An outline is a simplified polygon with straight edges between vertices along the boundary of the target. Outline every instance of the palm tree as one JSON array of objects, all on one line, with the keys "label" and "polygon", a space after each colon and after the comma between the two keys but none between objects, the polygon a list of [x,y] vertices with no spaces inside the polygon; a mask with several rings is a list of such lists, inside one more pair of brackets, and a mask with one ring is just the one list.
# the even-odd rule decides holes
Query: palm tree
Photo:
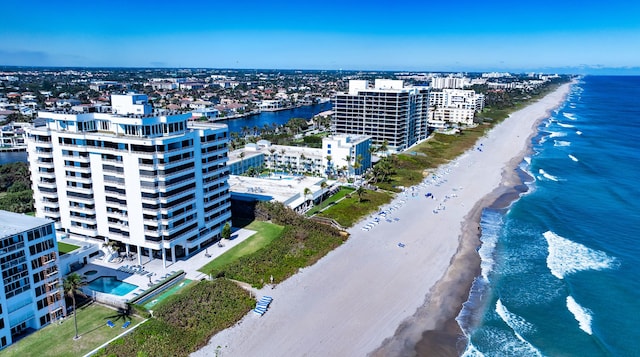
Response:
[{"label": "palm tree", "polygon": [[356,189],[355,193],[358,195],[359,201],[360,202],[362,202],[362,196],[366,193],[365,189],[361,186],[360,186]]},{"label": "palm tree", "polygon": [[357,156],[354,163],[353,162],[352,168],[354,172],[354,176],[362,166],[362,162],[363,158],[362,155],[357,155]]},{"label": "palm tree", "polygon": [[118,242],[114,240],[111,240],[111,241],[107,239],[102,245],[103,248],[107,248],[107,255],[102,259],[107,259],[111,260],[112,254],[118,252]]},{"label": "palm tree", "polygon": [[241,165],[240,169],[241,171],[244,170],[243,164],[244,162],[245,152],[243,151],[239,154],[239,158],[241,159]]},{"label": "palm tree", "polygon": [[348,155],[345,158],[346,163],[347,161],[347,177],[349,177],[351,173],[351,159],[352,159],[351,155]]},{"label": "palm tree", "polygon": [[327,161],[327,171],[329,174],[332,170],[331,171],[331,166],[332,156],[331,155],[327,155],[326,157]]},{"label": "palm tree", "polygon": [[77,294],[82,296],[86,296],[81,289],[82,287],[87,285],[87,283],[84,276],[82,276],[76,273],[71,273],[64,279],[63,283],[63,287],[65,295],[71,297],[73,306],[74,316],[75,335],[74,340],[79,339],[78,333],[76,304],[75,295]]},{"label": "palm tree", "polygon": [[285,158],[286,160],[285,152],[286,154],[286,150],[283,147],[280,152],[283,160],[282,165],[282,171],[284,171],[286,166],[284,160]]},{"label": "palm tree", "polygon": [[384,140],[380,146],[378,148],[378,152],[380,152],[384,154],[386,154],[388,150],[388,141],[386,140]]},{"label": "palm tree", "polygon": [[272,147],[272,148],[269,149],[270,155],[271,153],[270,157],[272,162],[271,168],[275,173],[275,159],[276,159],[275,155],[276,149]]},{"label": "palm tree", "polygon": [[301,170],[305,172],[307,171],[306,168],[306,164],[305,162],[306,158],[304,154],[302,153],[301,152],[300,159],[298,167],[298,172],[300,175]]},{"label": "palm tree", "polygon": [[328,186],[329,185],[325,182],[327,181],[322,181],[324,182],[321,182],[320,186],[322,190],[321,201],[322,202],[326,193],[325,191]]}]

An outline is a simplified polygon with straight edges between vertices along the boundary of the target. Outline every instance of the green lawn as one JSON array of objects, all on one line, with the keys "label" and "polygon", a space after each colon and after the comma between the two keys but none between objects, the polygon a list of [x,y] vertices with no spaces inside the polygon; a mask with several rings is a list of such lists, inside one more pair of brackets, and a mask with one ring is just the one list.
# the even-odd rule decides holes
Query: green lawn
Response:
[{"label": "green lawn", "polygon": [[335,219],[338,223],[344,227],[350,227],[361,218],[373,212],[377,211],[379,207],[391,201],[393,194],[382,191],[377,192],[375,191],[366,190],[362,197],[362,202],[359,202],[359,198],[356,194],[352,194],[350,198],[346,198],[317,215]]},{"label": "green lawn", "polygon": [[71,252],[79,248],[79,246],[74,245],[66,243],[60,242],[58,242],[58,250],[61,256],[62,255]]},{"label": "green lawn", "polygon": [[[66,318],[62,324],[54,323],[40,330],[33,333],[2,351],[2,356],[14,356],[18,357],[32,356],[36,357],[45,356],[81,356],[91,351],[125,331],[122,327],[124,322],[130,320],[131,324],[128,329],[142,321],[140,317],[119,315],[117,311],[95,304],[78,309],[78,331],[81,338],[74,342],[73,338],[75,334],[73,315]],[[113,321],[116,326],[112,329],[105,324],[107,320]]]},{"label": "green lawn", "polygon": [[313,216],[315,214],[319,212],[323,209],[333,204],[337,201],[349,194],[355,191],[355,189],[347,187],[342,187],[338,192],[310,210],[306,214],[307,217]]},{"label": "green lawn", "polygon": [[218,257],[198,270],[206,274],[215,269],[218,270],[222,267],[231,263],[239,259],[240,257],[251,254],[268,245],[275,239],[280,236],[284,227],[271,223],[260,221],[254,221],[243,228],[256,231],[256,233],[239,244]]}]

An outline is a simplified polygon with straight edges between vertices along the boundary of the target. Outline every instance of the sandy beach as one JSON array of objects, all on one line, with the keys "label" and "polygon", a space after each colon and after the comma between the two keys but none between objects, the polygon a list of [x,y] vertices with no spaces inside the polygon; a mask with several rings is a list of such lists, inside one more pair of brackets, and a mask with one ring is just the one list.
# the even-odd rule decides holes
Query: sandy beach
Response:
[{"label": "sandy beach", "polygon": [[[569,90],[569,83],[538,101],[513,114],[479,141],[476,146],[452,162],[440,168],[423,183],[397,195],[393,202],[382,208],[388,215],[367,217],[350,229],[351,236],[344,245],[331,252],[317,263],[276,286],[263,288],[258,294],[274,297],[269,310],[261,317],[251,312],[236,325],[215,335],[208,345],[191,356],[365,356],[456,355],[466,344],[454,319],[468,295],[469,287],[479,268],[479,258],[475,250],[478,245],[478,223],[481,211],[519,183],[515,170],[525,154],[538,122],[561,103]],[[362,230],[367,225],[373,226],[368,230]]]}]

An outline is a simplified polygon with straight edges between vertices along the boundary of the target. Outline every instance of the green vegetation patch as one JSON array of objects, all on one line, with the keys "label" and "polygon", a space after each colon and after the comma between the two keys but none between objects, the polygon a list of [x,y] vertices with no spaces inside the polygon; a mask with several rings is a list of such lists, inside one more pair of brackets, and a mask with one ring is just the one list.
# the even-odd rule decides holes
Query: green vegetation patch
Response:
[{"label": "green vegetation patch", "polygon": [[[74,341],[75,332],[73,316],[68,316],[62,324],[53,323],[33,333],[2,351],[2,356],[12,356],[21,357],[32,356],[36,357],[49,356],[67,356],[71,357],[82,356],[127,330],[121,328],[125,321],[131,321],[131,325],[126,329],[130,329],[143,320],[139,317],[120,314],[116,311],[97,304],[93,304],[78,309],[77,322],[80,339]],[[116,325],[113,329],[106,325],[107,320],[111,320]]]},{"label": "green vegetation patch", "polygon": [[[267,246],[277,238],[281,236],[284,227],[279,225],[261,221],[253,221],[244,228],[257,231],[257,232],[241,243],[230,249],[201,268],[198,271],[206,273],[216,270],[216,271],[220,270],[225,266],[230,264],[242,257],[256,252],[262,248]],[[216,249],[214,247],[210,249]]]},{"label": "green vegetation patch", "polygon": [[250,254],[240,257],[236,260],[220,268],[204,272],[216,277],[225,277],[245,282],[257,287],[262,287],[265,283],[269,283],[272,275],[275,283],[281,282],[297,272],[299,268],[311,265],[343,242],[344,238],[338,230],[330,226],[306,219],[280,203],[274,202],[260,202],[256,210],[256,217],[265,220],[269,220],[284,227],[280,238],[274,240],[268,245]]},{"label": "green vegetation patch", "polygon": [[60,255],[66,254],[75,250],[79,248],[79,246],[74,245],[62,242],[58,242],[57,244],[58,246],[58,250]]},{"label": "green vegetation patch", "polygon": [[211,337],[218,332],[231,326],[241,319],[249,310],[255,306],[255,300],[249,296],[248,292],[239,287],[234,283],[226,279],[217,279],[213,281],[200,281],[185,288],[183,293],[168,297],[162,304],[158,304],[154,310],[154,316],[131,333],[113,342],[96,355],[101,356],[186,356],[206,345]]},{"label": "green vegetation patch", "polygon": [[317,215],[335,219],[338,223],[344,227],[350,227],[354,224],[361,218],[373,212],[377,211],[378,207],[390,202],[393,197],[391,193],[383,191],[377,191],[365,190],[361,197],[355,194],[352,194],[326,210]]},{"label": "green vegetation patch", "polygon": [[325,208],[334,204],[341,199],[347,195],[355,191],[355,189],[348,187],[342,187],[337,193],[323,201],[319,205],[315,206],[310,210],[306,214],[307,217],[313,216],[315,214],[319,212]]},{"label": "green vegetation patch", "polygon": [[30,188],[31,186],[29,170],[27,162],[17,162],[0,165],[0,209],[18,213],[28,213],[34,210],[33,192]]}]

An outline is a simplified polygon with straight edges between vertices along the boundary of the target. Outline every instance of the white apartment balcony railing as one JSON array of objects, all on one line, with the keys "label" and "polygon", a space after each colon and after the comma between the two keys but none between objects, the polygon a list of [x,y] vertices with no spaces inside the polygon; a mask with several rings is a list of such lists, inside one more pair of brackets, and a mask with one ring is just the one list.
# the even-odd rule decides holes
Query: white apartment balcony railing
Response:
[{"label": "white apartment balcony railing", "polygon": [[56,189],[57,187],[57,186],[56,182],[44,182],[40,181],[42,182],[38,182],[37,186],[40,187],[48,188],[52,189]]},{"label": "white apartment balcony railing", "polygon": [[185,168],[178,171],[173,172],[169,174],[160,175],[159,174],[158,179],[162,181],[167,181],[175,177],[183,175],[186,173],[192,172],[196,171],[194,167],[187,167],[189,168]]},{"label": "white apartment balcony railing", "polygon": [[76,207],[72,206],[68,208],[70,212],[76,212],[88,214],[95,214],[96,210],[92,208],[80,207]]},{"label": "white apartment balcony railing", "polygon": [[171,196],[172,197],[164,197],[158,198],[158,202],[163,203],[161,204],[166,204],[170,201],[174,201],[178,199],[182,198],[192,193],[190,190],[186,190],[186,191],[181,192]]},{"label": "white apartment balcony railing", "polygon": [[[106,202],[107,208],[109,208],[124,211],[128,210],[128,208],[126,204],[123,204],[115,202],[108,202],[110,201]],[[106,214],[110,214],[114,216],[115,217],[117,217],[117,214],[114,212],[109,212]]]},{"label": "white apartment balcony railing", "polygon": [[104,178],[104,182],[107,183],[121,185],[123,188],[125,184],[124,179],[124,178],[113,179],[109,178]]},{"label": "white apartment balcony railing", "polygon": [[163,152],[159,152],[156,154],[160,155],[164,155],[171,154],[188,151],[192,151],[196,148],[192,147],[183,147],[185,148],[180,148],[168,150]]},{"label": "white apartment balcony railing", "polygon": [[96,228],[87,228],[75,226],[73,226],[69,228],[70,232],[80,235],[85,235],[90,237],[94,237],[98,235],[98,229]]},{"label": "white apartment balcony railing", "polygon": [[158,169],[167,169],[181,164],[190,162],[194,162],[195,160],[193,157],[189,157],[191,158],[182,159],[174,161],[170,163],[160,163],[160,161],[157,165]]},{"label": "white apartment balcony railing", "polygon": [[82,167],[76,166],[66,165],[63,167],[67,170],[68,170],[80,173],[91,173],[91,168],[89,167]]},{"label": "white apartment balcony railing", "polygon": [[52,198],[56,198],[58,197],[58,193],[57,191],[51,192],[42,191],[38,191],[39,194],[43,197]]},{"label": "white apartment balcony railing", "polygon": [[61,215],[59,211],[58,212],[50,211],[45,211],[43,212],[47,215],[45,216],[56,219],[60,219],[61,217]]},{"label": "white apartment balcony railing", "polygon": [[43,171],[38,171],[35,173],[37,177],[48,178],[56,178],[55,172],[53,171],[49,172]]},{"label": "white apartment balcony railing", "polygon": [[48,168],[55,168],[55,166],[53,162],[45,162],[37,161],[36,164],[37,167]]},{"label": "white apartment balcony railing", "polygon": [[113,164],[117,164],[124,165],[123,161],[121,160],[107,159],[103,158],[102,161],[103,162]]},{"label": "white apartment balcony railing", "polygon": [[79,183],[86,183],[88,184],[93,182],[94,181],[90,178],[85,178],[78,176],[65,176],[65,180],[68,181]]},{"label": "white apartment balcony railing", "polygon": [[153,236],[160,237],[162,236],[158,230],[154,230],[144,229],[143,232],[147,235]]},{"label": "white apartment balcony railing", "polygon": [[96,217],[92,218],[76,216],[70,216],[70,218],[71,222],[86,223],[91,224],[95,224],[96,222]]},{"label": "white apartment balcony railing", "polygon": [[128,215],[125,213],[121,212],[107,211],[106,214],[110,217],[122,219],[128,219]]},{"label": "white apartment balcony railing", "polygon": [[94,204],[94,198],[88,198],[71,196],[67,196],[67,198],[69,201],[80,202],[78,203]]},{"label": "white apartment balcony railing", "polygon": [[158,189],[169,190],[170,190],[183,184],[191,181],[195,181],[195,177],[191,177],[186,179],[171,183],[172,184],[165,184],[165,182],[161,181],[158,182]]},{"label": "white apartment balcony railing", "polygon": [[47,142],[41,141],[35,141],[35,147],[38,148],[44,148],[51,149],[53,148],[53,144],[51,141]]},{"label": "white apartment balcony railing", "polygon": [[206,157],[214,155],[221,155],[229,151],[228,150],[227,148],[219,148],[218,150],[212,151],[208,153],[204,153],[203,152],[202,157]]},{"label": "white apartment balcony railing", "polygon": [[105,195],[121,199],[126,199],[126,193],[122,193],[110,191],[105,191]]}]

